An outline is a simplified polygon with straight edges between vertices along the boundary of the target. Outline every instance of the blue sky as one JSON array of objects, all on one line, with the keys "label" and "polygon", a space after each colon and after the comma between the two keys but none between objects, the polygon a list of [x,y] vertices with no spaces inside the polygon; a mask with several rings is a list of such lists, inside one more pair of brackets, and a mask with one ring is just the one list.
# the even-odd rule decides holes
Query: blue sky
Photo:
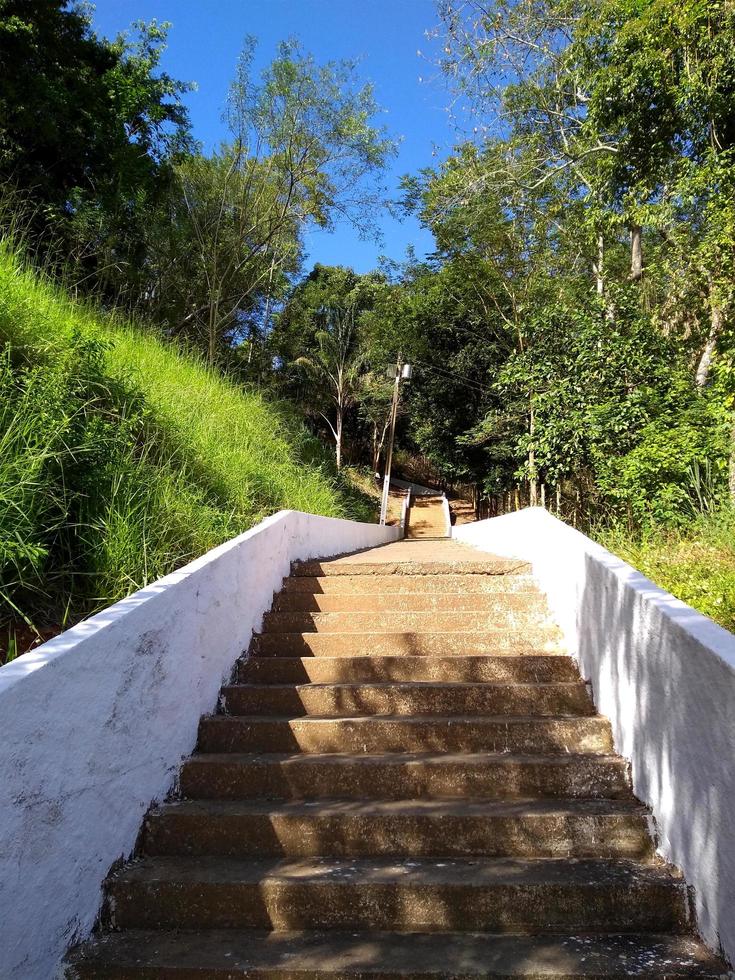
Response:
[{"label": "blue sky", "polygon": [[[431,50],[424,33],[437,22],[433,0],[97,0],[94,21],[97,32],[112,37],[138,19],[172,22],[163,66],[173,77],[198,83],[198,90],[187,96],[195,136],[207,147],[217,144],[224,134],[221,112],[236,61],[246,34],[258,37],[258,65],[265,65],[272,59],[278,41],[295,35],[318,60],[360,57],[359,76],[374,83],[378,103],[386,110],[383,120],[393,135],[402,137],[401,149],[388,174],[389,189],[396,194],[399,176],[438,162],[452,142],[452,131],[445,109],[446,99],[442,86],[430,80],[435,73],[425,54]],[[349,265],[362,273],[374,268],[381,253],[394,260],[403,260],[407,245],[415,245],[419,257],[432,249],[432,237],[411,218],[402,221],[386,216],[382,223],[384,243],[362,242],[349,226],[339,226],[334,233],[312,232],[307,236],[308,262]]]}]

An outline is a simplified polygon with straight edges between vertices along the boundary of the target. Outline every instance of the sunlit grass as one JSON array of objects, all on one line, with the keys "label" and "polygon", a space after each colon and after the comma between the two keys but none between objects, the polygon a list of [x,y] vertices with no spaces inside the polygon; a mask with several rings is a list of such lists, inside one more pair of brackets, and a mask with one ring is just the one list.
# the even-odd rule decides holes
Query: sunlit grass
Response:
[{"label": "sunlit grass", "polygon": [[735,632],[735,512],[728,508],[712,514],[703,514],[688,527],[680,530],[661,530],[634,537],[615,529],[596,534],[597,539],[606,547],[635,567],[658,585],[731,631]]},{"label": "sunlit grass", "polygon": [[0,245],[0,382],[0,575],[0,618],[22,620],[35,626],[76,619],[139,588],[284,507],[331,516],[366,516],[356,499],[336,480],[329,455],[286,407],[239,386],[148,330],[77,302],[27,268],[8,245]]}]

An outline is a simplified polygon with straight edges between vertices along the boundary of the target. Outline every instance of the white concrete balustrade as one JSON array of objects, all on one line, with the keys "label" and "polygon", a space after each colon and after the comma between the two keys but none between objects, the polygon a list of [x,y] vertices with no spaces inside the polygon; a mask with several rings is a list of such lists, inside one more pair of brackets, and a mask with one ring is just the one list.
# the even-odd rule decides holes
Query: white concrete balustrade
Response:
[{"label": "white concrete balustrade", "polygon": [[591,683],[596,708],[611,719],[616,750],[631,762],[634,793],[650,806],[657,824],[659,853],[682,869],[694,892],[697,919],[703,938],[714,950],[720,946],[731,963],[735,961],[735,636],[653,584],[639,572],[539,507],[454,528],[453,538],[494,554],[529,559],[571,652],[578,660],[582,676]]},{"label": "white concrete balustrade", "polygon": [[102,882],[114,861],[130,855],[147,808],[170,791],[181,761],[195,746],[199,717],[215,708],[219,689],[260,623],[293,560],[334,555],[397,540],[399,529],[282,511],[240,536],[0,669],[0,905],[2,909],[1,980],[47,980],[55,976],[67,946],[90,933],[99,908]]}]

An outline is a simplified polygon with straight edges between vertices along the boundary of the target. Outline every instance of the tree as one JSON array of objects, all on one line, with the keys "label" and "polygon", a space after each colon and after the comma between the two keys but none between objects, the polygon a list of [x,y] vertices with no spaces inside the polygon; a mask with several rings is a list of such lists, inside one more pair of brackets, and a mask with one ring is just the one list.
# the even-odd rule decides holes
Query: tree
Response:
[{"label": "tree", "polygon": [[326,385],[314,390],[314,399],[317,405],[323,404],[326,395],[333,404],[334,412],[334,423],[325,410],[319,413],[327,423],[335,442],[336,468],[340,471],[342,464],[342,442],[345,414],[347,410],[356,404],[361,384],[364,358],[359,349],[355,332],[355,309],[326,311],[324,328],[316,332],[317,347],[311,356],[303,356],[297,359],[296,366],[305,370],[317,385]]},{"label": "tree", "polygon": [[82,5],[54,0],[0,0],[0,179],[23,193],[32,216],[32,227],[48,248],[57,241],[63,261],[75,267],[76,277],[85,284],[103,288],[107,296],[134,302],[138,297],[138,270],[142,267],[145,215],[167,186],[172,155],[189,146],[189,123],[181,98],[188,86],[157,70],[168,25],[137,23],[132,36],[122,35],[112,42],[94,35],[88,13]]},{"label": "tree", "polygon": [[208,360],[215,361],[233,337],[238,338],[238,324],[260,301],[267,321],[289,277],[299,268],[302,234],[311,225],[330,228],[337,217],[348,220],[368,234],[382,193],[376,180],[395,146],[382,129],[370,123],[377,111],[370,86],[356,86],[354,63],[340,61],[320,66],[293,41],[281,45],[274,61],[258,80],[252,78],[253,41],[246,43],[230,92],[226,116],[230,139],[210,157],[199,155],[185,159],[177,166],[174,190],[176,219],[192,234],[178,236],[173,244],[179,252],[194,249],[181,257],[184,265],[191,264],[189,274],[182,280],[179,260],[164,263],[187,296],[177,307],[178,321],[169,323],[172,330],[204,338]]},{"label": "tree", "polygon": [[[359,415],[371,428],[373,465],[383,445],[379,433],[386,425],[392,391],[390,385],[382,384],[385,366],[395,359],[396,351],[389,354],[378,343],[372,318],[391,290],[382,273],[358,275],[351,269],[317,264],[309,275],[296,286],[276,319],[268,344],[276,365],[275,382],[279,391],[303,405],[307,413],[325,418],[337,446],[338,466],[342,463],[345,426],[350,422],[353,435],[359,439],[360,419],[352,410],[359,406]],[[334,403],[335,421],[329,419],[325,408],[327,402]]]}]

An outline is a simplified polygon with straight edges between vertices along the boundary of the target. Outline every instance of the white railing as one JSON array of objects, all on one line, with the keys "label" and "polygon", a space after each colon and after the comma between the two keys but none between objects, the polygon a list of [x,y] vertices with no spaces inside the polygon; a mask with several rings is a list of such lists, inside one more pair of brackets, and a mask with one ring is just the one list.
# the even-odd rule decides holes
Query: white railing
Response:
[{"label": "white railing", "polygon": [[451,537],[452,535],[451,512],[448,500],[445,493],[442,496],[442,503],[445,521],[445,532],[447,537]]},{"label": "white railing", "polygon": [[515,513],[454,528],[453,538],[495,554],[528,559],[584,678],[590,682],[597,709],[611,720],[616,750],[630,761],[634,791],[651,809],[657,822],[659,853],[682,869],[693,887],[699,928],[712,949],[720,945],[731,962],[735,960],[735,636],[661,589],[617,557],[540,508],[528,508]]},{"label": "white railing", "polygon": [[284,511],[0,669],[0,907],[3,911],[0,976],[4,980],[50,980],[69,944],[89,934],[100,905],[102,882],[113,862],[131,853],[146,809],[171,789],[181,761],[194,748],[200,716],[215,709],[219,689],[260,623],[293,560],[329,556],[397,540],[400,529]]}]

